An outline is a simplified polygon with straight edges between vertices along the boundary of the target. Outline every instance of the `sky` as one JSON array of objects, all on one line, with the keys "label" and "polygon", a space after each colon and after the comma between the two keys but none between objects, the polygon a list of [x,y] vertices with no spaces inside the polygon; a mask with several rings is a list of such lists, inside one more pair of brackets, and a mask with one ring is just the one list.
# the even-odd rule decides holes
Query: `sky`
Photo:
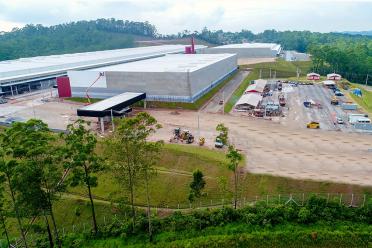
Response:
[{"label": "sky", "polygon": [[9,31],[14,27],[21,27],[27,24],[42,24],[46,26],[81,20],[92,20],[100,18],[112,18],[136,21],[148,21],[156,26],[159,33],[164,34],[173,34],[187,29],[191,31],[200,30],[205,26],[212,30],[239,31],[243,28],[257,33],[266,29],[289,30],[306,30],[322,32],[339,31],[351,31],[372,30],[372,0],[0,0],[0,31]]}]

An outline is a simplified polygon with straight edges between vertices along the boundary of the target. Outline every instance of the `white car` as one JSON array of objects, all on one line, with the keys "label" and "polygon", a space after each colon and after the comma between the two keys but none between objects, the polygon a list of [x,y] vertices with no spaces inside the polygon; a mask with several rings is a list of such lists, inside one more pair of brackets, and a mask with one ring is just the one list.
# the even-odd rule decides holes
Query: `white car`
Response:
[{"label": "white car", "polygon": [[337,117],[336,119],[338,124],[344,124],[344,122],[342,118],[341,117]]}]

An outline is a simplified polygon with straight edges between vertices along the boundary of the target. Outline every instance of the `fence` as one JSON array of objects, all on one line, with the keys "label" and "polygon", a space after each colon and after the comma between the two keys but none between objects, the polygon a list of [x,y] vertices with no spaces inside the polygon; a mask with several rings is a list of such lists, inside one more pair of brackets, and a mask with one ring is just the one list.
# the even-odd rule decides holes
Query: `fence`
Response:
[{"label": "fence", "polygon": [[[247,206],[253,206],[256,204],[261,204],[269,206],[280,204],[293,204],[299,206],[305,205],[309,198],[314,195],[326,199],[327,202],[337,202],[341,205],[349,207],[363,207],[367,206],[367,202],[372,199],[372,195],[362,194],[356,194],[352,193],[348,194],[342,193],[297,193],[271,194],[259,195],[251,197],[240,197],[237,202],[237,208],[243,208]],[[209,209],[227,207],[234,207],[234,202],[233,198],[223,198],[216,200],[210,200],[202,199],[193,203],[188,203],[184,202],[175,204],[173,203],[164,203],[152,206],[152,213],[156,216],[160,217],[169,215],[177,211],[183,212],[185,214],[191,213],[194,210]],[[59,228],[60,237],[64,237],[70,233],[80,233],[90,231],[92,223],[79,221],[78,223],[71,225],[65,225]],[[97,223],[100,229],[104,227],[115,220],[120,220],[124,221],[131,217],[125,213],[119,217],[115,214],[111,215],[97,216]],[[27,240],[33,244],[38,237],[46,237],[30,231],[27,236]],[[14,242],[12,247],[21,247],[23,242],[19,239],[15,242]],[[145,211],[145,205],[138,205],[137,210]],[[4,240],[0,240],[0,247],[6,247],[6,243]],[[104,200],[103,198],[99,198],[100,200]]]}]

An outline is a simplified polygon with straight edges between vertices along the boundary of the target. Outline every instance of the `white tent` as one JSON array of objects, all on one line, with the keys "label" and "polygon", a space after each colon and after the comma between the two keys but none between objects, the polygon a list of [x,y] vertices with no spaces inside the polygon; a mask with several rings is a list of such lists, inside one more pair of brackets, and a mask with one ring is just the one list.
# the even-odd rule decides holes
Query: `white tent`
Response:
[{"label": "white tent", "polygon": [[245,95],[247,93],[263,93],[265,87],[267,83],[267,80],[259,79],[254,81],[254,84],[249,85],[245,91]]},{"label": "white tent", "polygon": [[242,95],[242,96],[238,101],[235,106],[235,108],[240,109],[252,109],[256,108],[263,97],[262,96],[258,94],[253,94],[250,93]]},{"label": "white tent", "polygon": [[327,74],[327,79],[330,80],[341,80],[342,79],[341,75],[334,73],[330,73],[332,74]]}]

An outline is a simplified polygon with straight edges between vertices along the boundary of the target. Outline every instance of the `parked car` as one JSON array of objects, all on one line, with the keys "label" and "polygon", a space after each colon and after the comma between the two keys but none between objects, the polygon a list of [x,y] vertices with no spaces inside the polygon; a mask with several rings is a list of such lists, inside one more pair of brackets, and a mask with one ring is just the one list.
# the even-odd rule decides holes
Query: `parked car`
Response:
[{"label": "parked car", "polygon": [[344,96],[344,94],[340,91],[336,91],[335,94],[335,96]]},{"label": "parked car", "polygon": [[319,122],[311,121],[313,122],[311,122],[307,124],[307,128],[312,129],[319,129],[320,127],[320,126]]},{"label": "parked car", "polygon": [[344,122],[342,118],[341,117],[337,117],[336,119],[338,124],[344,124]]},{"label": "parked car", "polygon": [[222,141],[218,136],[215,141],[215,147],[218,148],[223,148],[224,145]]}]

